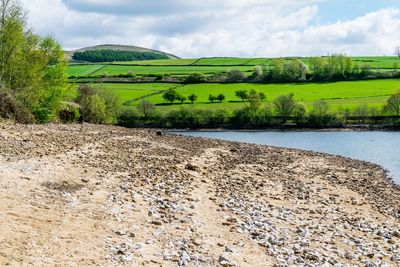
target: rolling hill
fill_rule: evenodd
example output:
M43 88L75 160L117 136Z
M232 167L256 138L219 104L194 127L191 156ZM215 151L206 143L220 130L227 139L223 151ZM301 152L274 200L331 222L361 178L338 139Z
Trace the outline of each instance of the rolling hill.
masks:
M171 54L156 50L141 47L137 46L121 45L106 44L104 45L100 45L82 48L70 51L65 51L65 54L68 61L73 62L73 61L72 57L75 52L81 52L95 50L109 50L122 51L143 52L150 52L159 54L164 55L171 59L178 59L180 58L176 56Z

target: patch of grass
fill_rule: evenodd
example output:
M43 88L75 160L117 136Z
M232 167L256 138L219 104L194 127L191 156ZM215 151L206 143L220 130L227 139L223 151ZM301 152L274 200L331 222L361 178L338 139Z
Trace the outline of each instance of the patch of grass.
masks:
M88 65L72 65L68 66L67 70L67 74L69 77L74 76L89 76L104 67L106 65L98 64L90 64Z
M229 71L234 69L238 69L244 72L250 72L252 69L252 67L240 66L229 67L219 66L133 66L135 65L129 66L108 65L98 71L91 73L91 76L104 75L110 75L110 76L123 74L127 74L130 72L137 74L135 75L161 74L182 75L186 74L187 75L191 73L198 72L205 74L211 74Z
M178 84L155 83L135 83L131 84L117 83L105 83L103 84L91 84L96 87L101 88L108 90L111 90L120 98L123 103L130 100L139 98L159 92L162 92L172 87L176 87Z
M199 97L194 106L209 109L226 108L231 110L243 106L239 98L235 96L235 91L243 89L246 90L254 89L265 93L267 97L266 103L271 102L279 95L293 93L296 100L305 104L308 109L312 109L313 103L318 100L323 99L329 103L333 109L338 109L339 107L352 109L360 104L366 103L372 106L382 106L391 94L400 89L400 80L381 80L359 81L328 83L313 83L291 84L196 84L183 86L176 90L185 97L191 94L195 94ZM162 110L176 109L181 107L181 105L166 105L161 94L152 96L146 99L153 103L159 105ZM207 97L211 94L216 95L223 93L227 99L222 103L218 103L210 104Z

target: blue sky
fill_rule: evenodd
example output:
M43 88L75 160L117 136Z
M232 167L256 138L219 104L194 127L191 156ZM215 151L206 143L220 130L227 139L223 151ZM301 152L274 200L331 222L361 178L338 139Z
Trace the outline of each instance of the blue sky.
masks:
M331 53L344 53L354 55L392 55L396 46L400 46L400 0L232 0L101 0L22 0L33 28L41 34L49 34L60 40L66 49L71 49L100 44L129 44L158 49L187 58L214 56L260 57L325 55Z
M339 20L350 20L374 11L390 7L399 8L400 6L400 0L333 0L335 1L330 0L324 1L318 4L319 10L318 16L320 19L320 23L331 23L335 22Z

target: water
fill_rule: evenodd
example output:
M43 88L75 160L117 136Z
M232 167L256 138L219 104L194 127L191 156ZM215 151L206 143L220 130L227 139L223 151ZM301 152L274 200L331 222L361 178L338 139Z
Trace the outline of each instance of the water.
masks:
M400 184L400 132L373 131L367 132L319 132L308 131L304 132L181 132L180 134L226 140L257 144L299 149L327 153L375 163L389 170L389 174L397 184Z

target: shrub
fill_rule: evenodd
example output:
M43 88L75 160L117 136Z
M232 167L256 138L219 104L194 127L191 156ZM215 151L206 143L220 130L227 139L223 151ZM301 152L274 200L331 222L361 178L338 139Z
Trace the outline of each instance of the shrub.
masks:
M169 89L162 95L163 99L167 102L170 102L172 104L176 99L177 101L178 95L179 95L175 89L169 88L171 89Z
M198 98L198 96L194 94L193 94L189 96L188 97L189 100L193 105L194 103Z
M150 116L154 114L156 108L154 104L146 100L142 100L137 107L137 110L143 115L145 119L149 118Z
M77 104L73 103L64 103L61 108L59 112L59 118L61 122L66 123L72 123L77 122L79 121L81 116L79 111L79 107Z
M239 82L245 81L246 77L240 70L232 70L227 73L226 82L234 83Z
M81 109L82 120L85 122L97 124L105 123L107 120L106 102L105 101L102 97L97 94L93 94L95 95L89 95L85 97L80 101Z
M290 95L283 95L276 98L273 103L275 110L276 114L281 118L282 124L285 124L287 121L292 115L297 103L296 102L293 94L288 94Z
M224 101L225 100L225 96L223 94L219 94L216 98L219 102L220 101L221 104L223 100Z
M235 96L236 96L242 100L242 102L243 102L248 99L248 94L247 90L239 90L235 91Z
M207 81L207 77L204 74L200 73L192 73L188 75L183 82L183 83L188 84L199 83L203 83Z

